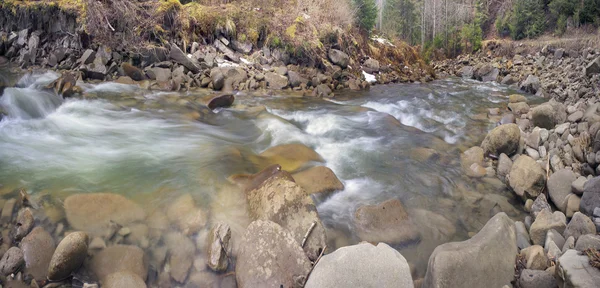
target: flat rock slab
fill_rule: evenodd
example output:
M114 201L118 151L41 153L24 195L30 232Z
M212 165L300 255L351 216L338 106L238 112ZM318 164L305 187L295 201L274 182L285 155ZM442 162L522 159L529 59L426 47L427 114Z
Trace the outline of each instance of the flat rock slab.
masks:
M560 287L568 287L591 288L598 287L598 283L600 283L600 270L590 265L588 256L580 254L577 250L570 249L565 252L558 260L556 271L556 276L563 281L564 285Z

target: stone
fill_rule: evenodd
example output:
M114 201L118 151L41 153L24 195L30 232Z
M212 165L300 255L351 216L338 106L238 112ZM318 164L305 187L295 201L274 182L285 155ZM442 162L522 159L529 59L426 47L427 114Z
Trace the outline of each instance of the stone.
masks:
M380 71L380 64L378 60L371 58L369 58L364 61L363 66L364 66L363 69L366 72L371 74L376 73Z
M340 248L330 254L323 256L314 268L306 284L305 288L363 287L413 287L413 282L409 265L405 258L397 251L384 243L380 243L376 246L364 242L359 244Z
M137 246L129 245L116 245L105 248L93 257L89 265L92 272L96 275L98 279L103 279L107 276L113 273L123 271L128 271L139 276L144 282L148 274L148 261L144 255L144 251Z
M526 137L525 138L525 143L530 147L536 149L540 146L541 137L540 134L540 129L537 127L535 127L530 134Z
M545 254L543 246L538 245L534 245L529 247L522 250L521 254L525 256L526 262L526 269L539 270L545 270L548 266L548 259Z
M547 244L548 248L546 249L548 258L554 261L562 255L561 249L552 241L549 241Z
M585 235L581 235L577 240L575 245L574 248L575 249L582 252L588 249L592 248L600 251L600 235L586 234Z
M547 184L548 191L550 198L557 207L559 209L564 212L566 212L568 196L570 195L572 190L571 183L576 180L576 176L572 170L566 169L562 169L552 174L549 178Z
M312 162L324 162L323 158L320 155L310 148L302 144L284 144L272 147L259 154L263 158L265 159L267 163L264 167L275 164L279 164L283 170L293 172L301 168L306 167L306 164Z
M303 84L308 84L309 80L301 76L298 72L292 71L288 71L287 73L290 85L293 89L295 87L299 87Z
M586 215L591 216L593 212L596 207L600 207L600 177L595 177L590 179L585 183L583 195L582 194L580 205L580 212Z
M265 75L265 80L267 84L270 89L279 90L286 88L289 84L287 77L278 74L273 72L266 72Z
M497 169L497 174L498 178L504 181L509 174L513 164L512 160L504 153L501 153L499 157Z
M557 231L553 229L551 229L547 231L547 233L546 240L544 245L544 249L547 250L549 249L549 242L553 242L555 244L559 247L563 247L565 243L565 239L562 235L562 234Z
M568 218L569 218L573 217L576 212L579 212L579 210L581 199L580 197L574 194L570 194L567 198L567 205L565 213Z
M14 210L16 206L16 199L12 198L6 201L3 206L2 211L0 215L0 223L2 224L6 224L11 222L12 220Z
M129 271L119 271L108 275L102 279L102 287L109 288L147 288L145 281L138 275Z
M25 264L24 255L21 249L17 247L10 247L4 254L0 260L0 272L3 276L7 276L14 273L16 274L20 269L22 269Z
M520 89L528 93L535 94L537 93L541 86L539 78L533 75L529 75L520 85Z
M350 62L350 57L345 53L339 50L335 49L330 49L328 53L328 57L331 62L336 65L340 66L341 68L346 69L348 66Z
M195 201L191 194L187 193L176 198L167 208L167 216L170 222L177 226L183 234L189 235L198 232L206 225L208 216L206 214L202 209L196 207Z
M558 288L558 285L554 275L549 272L545 271L525 269L521 273L519 280L519 284L521 288Z
M514 77L510 75L506 75L501 81L501 84L506 85L510 85L514 84L518 82Z
M547 231L553 229L560 233L564 233L566 226L566 217L562 212L556 211L553 213L548 210L544 209L537 216L535 220L532 224L530 228L530 236L533 244L538 245L544 245Z
M171 71L169 68L151 67L153 68L148 68L146 69L146 73L151 80L155 80L159 82L166 82L170 80L171 78Z
M326 97L330 96L333 92L330 87L326 84L319 84L313 92L313 96L318 97Z
M538 151L532 148L527 147L525 150L526 150L526 154L534 160L536 160L536 161L540 159L540 155Z
M107 193L86 193L84 194L75 194L70 196L65 199L64 203L67 219L72 228L90 233L90 235L97 236L103 235L111 222L124 226L136 221L140 221L145 219L146 215L144 211L139 205L119 194Z
M248 54L252 51L253 45L250 41L242 41L232 40L231 43L232 48L236 51L243 54Z
M16 221L14 237L14 241L19 241L29 233L32 229L34 225L34 216L29 208L25 208L20 211L17 217Z
M508 106L510 110L514 113L519 114L525 114L529 112L530 108L528 104L524 102L518 102L516 103L509 103Z
M573 181L571 186L572 188L572 192L577 195L582 195L584 191L584 187L586 182L587 182L587 178L583 176L579 176L575 181Z
M196 248L192 240L180 233L171 232L164 237L164 241L168 249L168 262L171 269L170 274L171 278L180 283L184 283L193 264Z
M511 94L513 95L509 95L509 103L511 103L526 102L527 101L526 97L524 95L516 94Z
M300 246L304 237L309 228L314 225L314 227L303 248L309 259L316 259L324 248L326 243L326 239L325 230L320 220L315 206L310 196L298 185L293 180L292 176L285 171L277 170L272 173L266 174L266 179L255 178L254 189L248 190L246 194L249 214L252 220L270 220L287 229Z
M207 105L209 109L213 110L219 108L227 108L232 106L235 100L235 96L233 94L229 93L223 93L223 94L210 98Z
M199 73L201 70L201 68L198 62L194 59L189 57L180 49L175 44L171 44L169 55L170 59L181 65L182 65L195 74Z
M562 124L566 119L566 109L564 105L551 100L551 101L540 105L532 109L532 117L533 125L541 128L550 129L554 129L555 125ZM557 128L557 134L559 131ZM567 124L567 129L569 126Z
M222 223L218 223L213 226L209 233L207 241L208 245L207 257L207 263L208 267L217 272L223 272L227 270L228 264L228 258L227 254L229 250L229 244L231 237L231 230L229 225Z
M556 267L556 277L563 282L562 287L583 287L588 288L597 287L597 284L600 283L600 270L590 265L588 255L581 255L577 250L569 249L558 259Z
M516 124L505 124L499 126L495 128L487 134L481 145L484 151L485 155L491 154L496 155L501 155L499 154L504 153L509 156L515 153L519 147L519 143L521 138L520 129Z
M575 240L573 236L571 236L566 239L561 251L563 255L568 249L574 249L575 245Z
M474 75L474 67L472 66L464 66L460 69L458 77L459 76L461 76L463 78L469 79L473 79Z
M247 229L241 241L236 264L235 272L237 283L239 288L252 287L301 287L305 282L308 274L311 268L311 264L300 245L290 233L279 225L270 221L257 220L251 223Z
M25 263L24 274L31 274L36 281L46 281L48 269L55 247L55 243L51 235L41 227L36 227L25 237L24 237L19 245L19 247L23 252Z
M514 278L514 269L515 257L517 253L516 234L514 223L505 213L498 213L488 221L481 231L470 239L462 242L453 242L440 245L434 251L430 257L423 287L500 287L511 282ZM465 271L479 271L476 273L462 273Z
M74 232L68 234L58 245L51 259L48 270L48 279L51 281L57 281L62 280L70 276L70 274L81 266L87 255L88 243L89 238L85 232Z
M567 117L567 120L572 123L575 123L582 119L584 114L583 111L577 111Z
M391 199L376 205L365 205L360 207L356 210L354 218L356 229L356 233L361 240L373 243L382 242L397 245L403 245L415 242L419 240L421 236L417 228L412 221L401 202L396 199Z
M292 176L297 184L305 190L309 194L326 194L331 193L335 191L340 191L344 189L344 186L332 170L324 166L316 166L300 172L292 174Z
M129 77L133 80L137 81L141 81L146 80L146 77L144 72L140 69L124 61L121 65L121 71L122 69L124 75Z
M96 52L91 49L87 49L82 55L78 61L79 64L85 65L93 63L93 62L95 58Z
M531 242L527 229L524 224L523 222L517 221L515 224L516 232L517 246L519 249L523 249L531 246Z
M481 177L485 175L485 172L479 173L478 170L485 170L482 166L484 158L484 152L482 148L476 146L470 148L461 154L460 163L461 161L461 166L463 170L468 176L475 177ZM480 169L473 169L472 167L482 168ZM478 164L475 167L474 164Z
M600 57L597 57L596 59L592 61L586 66L585 71L586 76L590 77L591 76L594 74L596 74L600 73Z
M524 199L537 197L540 194L546 183L546 174L539 164L529 156L521 155L513 164L508 178L510 186L517 195Z
M576 212L567 226L564 232L564 237L567 238L573 236L576 242L580 235L592 234L596 234L596 227L592 221L589 217L579 212Z

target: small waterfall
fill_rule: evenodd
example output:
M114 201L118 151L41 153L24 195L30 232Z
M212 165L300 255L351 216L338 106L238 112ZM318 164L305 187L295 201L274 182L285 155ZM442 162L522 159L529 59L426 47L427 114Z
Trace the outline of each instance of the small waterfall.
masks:
M42 74L29 74L20 79L15 88L6 88L0 99L0 106L5 113L11 118L22 119L27 119L42 118L53 112L62 104L63 100L60 96L53 93L41 90L53 81L58 78L58 74L50 72Z

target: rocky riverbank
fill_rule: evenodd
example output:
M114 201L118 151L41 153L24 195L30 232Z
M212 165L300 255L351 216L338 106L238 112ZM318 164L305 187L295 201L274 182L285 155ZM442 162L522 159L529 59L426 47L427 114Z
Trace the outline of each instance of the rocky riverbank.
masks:
M514 275L513 287L595 287L600 279L600 271L597 267L597 252L600 247L600 204L599 200L600 162L600 116L599 112L600 86L600 50L567 51L548 47L530 54L522 53L517 49L508 54L505 47L499 47L493 43L478 55L467 55L435 64L438 75L452 75L484 81L494 81L519 88L524 91L551 99L547 103L529 106L524 96L512 95L504 109L490 109L489 115L504 115L498 126L486 136L480 147L474 147L464 152L462 159L464 171L474 177L479 177L492 169L501 180L523 200L525 210L531 213L522 221L515 222L506 232L511 238L505 241L512 252L507 254L514 255L518 250L515 274L510 276L510 264L502 265L505 269L505 279L494 283L499 287ZM435 265L439 264L437 248L430 260L431 272L435 272ZM499 275L501 269L499 264L497 272L490 272L476 287L483 286L489 275Z

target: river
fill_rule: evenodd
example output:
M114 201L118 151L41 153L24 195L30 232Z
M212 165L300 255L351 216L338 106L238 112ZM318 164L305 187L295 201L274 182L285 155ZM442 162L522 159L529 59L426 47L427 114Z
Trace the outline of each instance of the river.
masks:
M379 203L392 197L401 200L423 235L420 242L396 247L415 268L415 274L422 278L426 270L428 257L437 245L450 241L462 241L478 231L495 212L503 211L515 219L523 219L522 206L497 178L474 179L465 176L460 167L460 152L479 143L501 116L488 117L488 108L506 107L508 95L516 92L502 85L458 79L439 80L425 84L380 85L363 92L337 92L335 99L302 98L291 92L237 93L234 107L212 111L199 103L210 92L165 93L143 90L134 86L112 83L86 84L81 98L64 99L42 89L60 75L50 72L22 76L15 88L7 88L0 99L0 105L7 115L0 121L0 194L8 194L16 188L25 188L32 197L58 203L73 193L108 192L123 194L151 211L183 193L191 193L198 204L209 212L213 221L220 220L232 223L234 233L242 233L248 222L240 192L227 180L230 175L258 172L262 164L255 156L273 146L292 143L302 143L319 153L326 162L318 164L330 167L344 184L345 190L314 197L320 217L327 228L330 250L360 242L353 226L354 211L362 205ZM449 227L438 227L429 215L441 215L450 222L455 233L447 233ZM427 159L420 157L423 147L435 149L437 156Z

